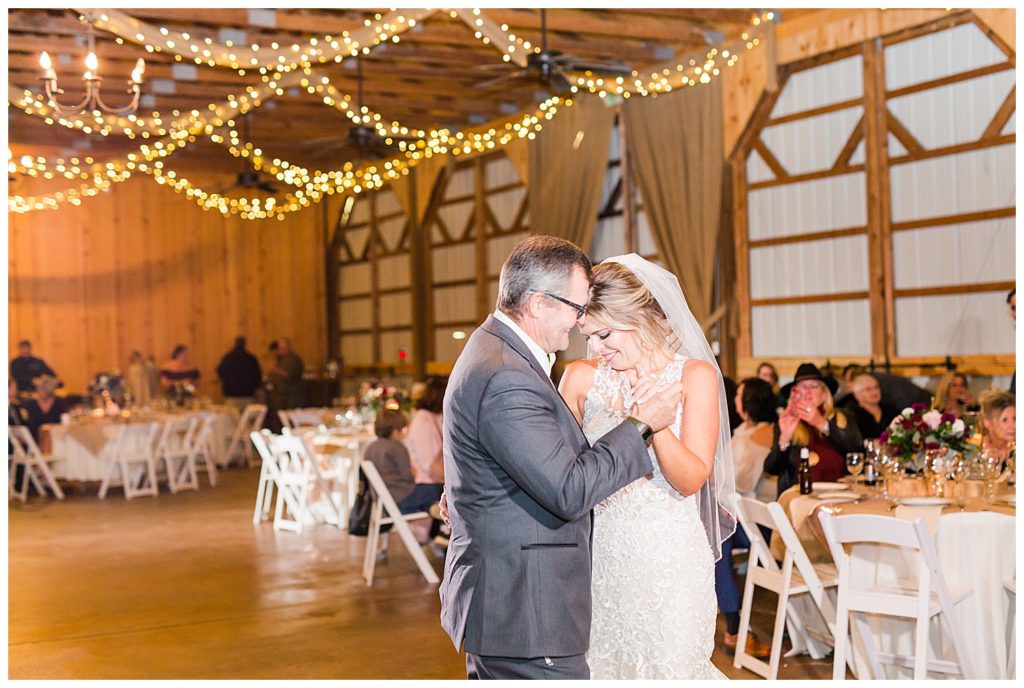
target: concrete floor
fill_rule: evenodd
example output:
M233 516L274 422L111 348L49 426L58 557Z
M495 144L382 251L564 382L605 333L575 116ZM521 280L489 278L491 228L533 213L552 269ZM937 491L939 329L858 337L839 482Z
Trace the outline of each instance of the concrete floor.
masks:
M464 679L464 660L440 628L437 588L426 583L398 541L393 542L390 561L378 566L374 588L367 588L359 575L364 538L351 537L332 526L316 526L301 535L274 531L268 522L255 527L251 521L258 472L238 468L222 473L218 487L125 502L118 490L100 502L93 485L61 502L36 498L9 504L8 678L17 679ZM802 657L784 661L779 678L829 678L832 663ZM758 595L753 626L767 639L776 601L768 593ZM731 658L717 649L712 661L731 678L756 678L752 673L732 668ZM717 638L720 646L724 626L720 620Z

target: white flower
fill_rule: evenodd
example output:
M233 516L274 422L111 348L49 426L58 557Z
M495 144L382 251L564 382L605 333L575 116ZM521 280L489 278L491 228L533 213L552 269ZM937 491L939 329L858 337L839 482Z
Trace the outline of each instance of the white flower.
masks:
M960 419L956 419L952 425L952 429L953 433L957 435L961 435L965 429L965 425L964 421Z
M909 418L913 416L914 412L914 411L911 407L907 407L901 412L902 416Z
M942 415L940 411L934 409L922 415L922 420L933 430L938 428L941 423Z

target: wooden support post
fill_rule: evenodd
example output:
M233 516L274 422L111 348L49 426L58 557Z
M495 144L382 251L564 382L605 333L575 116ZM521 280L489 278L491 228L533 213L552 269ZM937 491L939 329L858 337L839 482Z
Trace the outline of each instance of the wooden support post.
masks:
M891 208L889 172L888 128L889 121L885 91L884 48L881 37L865 42L863 50L866 168L868 235L868 270L869 308L871 315L871 353L875 358L895 357L895 342L896 336L894 318Z
M640 253L637 223L637 207L632 178L631 166L624 113L621 103L618 107L619 161L620 183L620 196L622 201L623 215L623 228L625 236L626 252Z
M419 199L417 193L417 170L414 166L405 180L409 196L407 226L409 237L409 251L411 286L410 303L412 310L412 366L414 376L419 379L425 378L428 356L428 340L434 329L428 321L427 307L429 284L427 273L427 243L424 236L424 229L419 220Z
M491 306L488 297L487 242L486 182L484 158L478 157L473 160L474 188L474 237L476 272L476 318L478 322L482 322L490 312Z
M377 192L368 193L369 213L369 225L370 229L367 240L366 253L370 268L371 304L372 356L374 366L379 368L383 363L381 337L381 313L378 258L379 246L377 212Z

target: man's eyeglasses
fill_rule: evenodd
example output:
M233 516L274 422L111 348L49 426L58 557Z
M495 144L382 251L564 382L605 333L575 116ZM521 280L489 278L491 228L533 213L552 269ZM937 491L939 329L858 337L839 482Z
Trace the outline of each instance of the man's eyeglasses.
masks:
M587 309L587 306L582 306L560 296L547 292L539 292L564 304L569 306L577 311L577 320L583 317Z

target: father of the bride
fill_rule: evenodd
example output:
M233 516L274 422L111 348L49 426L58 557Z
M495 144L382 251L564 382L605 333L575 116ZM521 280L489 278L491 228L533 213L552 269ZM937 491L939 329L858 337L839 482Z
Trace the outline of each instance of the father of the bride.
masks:
M629 418L591 446L549 378L555 352L567 349L570 330L584 314L589 297L591 263L583 251L569 241L537 235L517 244L501 269L497 309L470 337L452 372L445 397L443 438L446 493L452 532L441 589L441 623L459 649L464 641L470 679L590 678L586 658L591 622L591 509L609 495L653 470L646 448L652 434L671 423L681 390L678 383L636 406Z

